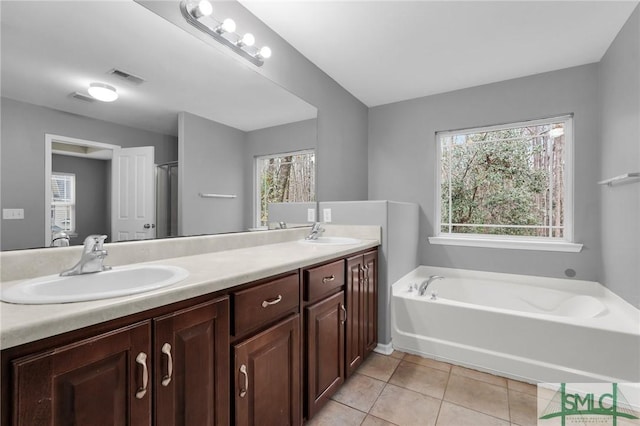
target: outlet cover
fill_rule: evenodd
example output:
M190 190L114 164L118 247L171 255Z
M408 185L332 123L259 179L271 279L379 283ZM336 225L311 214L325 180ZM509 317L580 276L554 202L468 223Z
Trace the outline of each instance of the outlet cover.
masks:
M328 223L330 223L332 220L331 214L331 210L330 208L326 208L324 209L323 210L323 222Z
M315 222L316 220L316 215L315 210L314 208L310 208L308 209L307 210L307 221L310 222Z

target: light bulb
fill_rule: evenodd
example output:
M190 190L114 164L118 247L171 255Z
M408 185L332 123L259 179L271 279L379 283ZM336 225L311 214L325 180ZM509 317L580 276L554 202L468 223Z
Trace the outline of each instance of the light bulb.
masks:
M207 0L201 0L195 8L193 9L192 14L196 19L198 19L204 16L208 16L212 14L213 10L212 4Z
M216 28L216 31L221 34L225 32L234 32L236 28L236 24L234 20L230 18L226 18L218 28Z
M106 102L110 102L115 101L118 97L117 91L114 87L104 83L91 83L88 89L88 93L94 98L101 101Z
M271 57L272 53L271 49L267 46L263 46L259 51L259 56L265 59L267 59Z
M250 33L245 33L241 40L241 44L247 46L253 46L255 43L255 37Z

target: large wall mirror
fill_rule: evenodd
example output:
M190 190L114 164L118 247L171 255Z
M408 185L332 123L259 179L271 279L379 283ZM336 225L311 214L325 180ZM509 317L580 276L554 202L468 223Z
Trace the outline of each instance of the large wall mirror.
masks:
M134 2L2 1L1 6L1 205L3 213L0 248L7 250L50 246L55 233L69 227L72 244L81 244L85 235L104 232L114 241L171 236L237 232L268 225L261 191L260 173L273 173L269 180L277 180L274 170L282 164L289 168L296 157L313 174L317 144L316 109L256 72L252 65L241 62ZM87 95L91 82L114 86L119 96L115 102L101 102ZM280 197L282 201L315 202L313 176L302 199Z

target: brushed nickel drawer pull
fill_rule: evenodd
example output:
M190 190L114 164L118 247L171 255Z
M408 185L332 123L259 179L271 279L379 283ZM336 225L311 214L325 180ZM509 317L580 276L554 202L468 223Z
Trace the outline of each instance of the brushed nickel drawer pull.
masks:
M347 320L347 312L345 307L344 304L341 304L340 307L344 313L344 320L341 321L341 324L345 324Z
M268 300L264 300L262 303L262 307L265 308L271 305L274 305L282 301L282 295L278 295L278 297L273 299Z
M145 395L147 391L148 385L148 381L149 377L148 375L147 360L147 356L144 352L140 352L135 359L136 363L142 366L143 370L142 387L138 389L135 395L137 399L142 399Z
M322 282L325 283L330 282L335 280L335 275L331 275L330 277L326 277L322 278Z
M240 389L240 393L239 395L242 399L246 396L248 389L249 384L248 381L248 376L247 369L246 365L242 364L239 370L242 375L243 373L244 377L244 387Z
M171 352L172 346L168 343L164 343L160 351L167 356L167 374L163 377L161 382L162 386L168 386L172 379L173 367L173 362Z

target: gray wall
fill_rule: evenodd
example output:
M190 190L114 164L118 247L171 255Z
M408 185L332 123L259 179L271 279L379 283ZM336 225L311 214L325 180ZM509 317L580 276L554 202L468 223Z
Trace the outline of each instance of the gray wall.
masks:
M245 132L192 114L183 112L179 114L179 130L178 142L179 150L178 231L178 235L194 235L243 231L244 227L245 196L244 189L244 150ZM209 193L237 195L235 199L209 198L201 198L198 193Z
M317 179L317 188L318 200L367 200L367 107L348 92L237 2L221 2L216 5L221 15L233 16L239 28L251 28L257 40L271 47L275 54L257 71L289 91L318 108Z
M599 227L600 223L598 177L599 136L598 115L598 68L597 63L583 66L552 72L371 108L369 114L369 198L414 202L421 206L419 260L426 265L559 277L564 277L564 269L574 268L579 279L598 280L601 261ZM585 244L581 253L574 253L494 249L433 245L428 244L427 237L433 235L436 165L435 131L505 123L560 115L574 112L575 160L575 206L574 229L575 241Z
M640 172L640 7L636 7L634 12L611 45L600 64L601 122L600 145L600 164L599 177L603 180L629 172ZM632 304L640 308L640 182L612 187L602 186L599 190L601 198L601 220L600 224L602 247L602 267L601 282Z
M108 178L111 165L109 161L53 154L52 159L52 172L74 173L76 177L76 205L75 212L77 237L71 237L71 245L81 245L87 236L93 234L100 234L111 235L110 230L111 226L108 219L108 202L109 194L108 189L109 185Z
M0 147L2 156L0 165L1 179L1 203L3 208L25 208L25 220L3 220L0 247L4 250L40 247L44 246L44 216L45 212L44 189L44 142L46 133L101 142L125 147L142 146L155 146L156 162L163 162L177 159L177 142L175 137L119 125L13 100L1 98L1 130Z
M265 155L312 149L316 149L317 155L317 119L311 119L253 131L246 133L245 146L245 193L247 194L245 214L245 224L247 228L256 226L255 219L256 201L253 195L256 181L255 170L255 157ZM304 215L298 222L306 222L306 209ZM287 221L291 220L281 219Z

